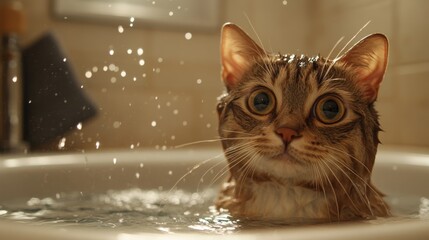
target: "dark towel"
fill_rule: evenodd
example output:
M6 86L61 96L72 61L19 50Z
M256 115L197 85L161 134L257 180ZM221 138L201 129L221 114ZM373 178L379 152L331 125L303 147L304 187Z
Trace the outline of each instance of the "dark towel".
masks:
M49 33L44 35L34 43L23 50L22 55L22 62L24 89L24 139L33 147L47 143L57 137L61 136L66 132L76 127L78 123L82 122L95 115L97 111L94 105L84 92L78 83L70 65L68 61L64 61L65 57L59 45L57 39Z

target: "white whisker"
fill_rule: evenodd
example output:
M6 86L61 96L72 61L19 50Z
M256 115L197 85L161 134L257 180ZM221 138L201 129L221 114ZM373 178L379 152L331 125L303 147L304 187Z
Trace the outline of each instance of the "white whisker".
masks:
M335 64L339 59L339 55L340 57L341 55L348 46L359 34L371 21L368 21L363 27L358 30L358 31L345 45L338 53L334 59L333 59L331 64L328 69L324 75L323 79L325 79L328 74L330 70Z
M245 140L255 138L253 137L237 137L233 138L219 138L213 139L203 140L187 143L174 146L175 149L177 149L194 145L204 143L208 143L219 142L227 140Z
M223 153L210 158L205 160L202 162L195 165L186 173L176 181L174 185L170 188L169 193L175 188L176 188L179 183L186 177L192 173L193 171L197 169L201 166L213 160L214 159L218 158L224 155L223 154Z
M351 178L341 167L336 164L337 163L341 165L347 169L352 173L358 177L365 185L367 184L362 178L344 163L339 160L335 159L335 157L333 157L334 162L333 164L337 166L337 167L350 181L350 182L357 192L362 201L365 202L365 203L369 210L372 216L374 214L372 210L370 202L368 198L367 194L361 192L361 191Z
M342 36L336 43L331 50L326 58L321 71L321 74L323 74L323 73L328 61L329 61L329 59L333 52L342 41L344 38L344 36ZM325 76L324 77L325 79Z
M337 180L338 185L340 185L341 189L343 189L344 192L347 197L350 201L354 208L358 211L359 211L359 209L355 204L355 203L345 187L344 186L341 181L326 161L322 161L322 162L331 173L333 177ZM331 164L338 169L340 169L334 162L330 161Z
M340 221L340 212L338 200L336 192L333 186L331 181L326 172L325 169L319 166L319 170L320 169L322 174L325 178L327 182L330 186L331 189L334 196L336 206L337 214L337 220ZM323 162L323 159L322 161L318 161L317 164L320 165L320 162Z

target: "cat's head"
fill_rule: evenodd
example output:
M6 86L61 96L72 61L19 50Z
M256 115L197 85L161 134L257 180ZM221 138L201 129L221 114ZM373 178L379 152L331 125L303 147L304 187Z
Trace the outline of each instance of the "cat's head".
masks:
M220 99L218 106L219 120L219 132L232 173L252 177L271 177L309 183L335 177L340 179L360 177L369 180L377 148L379 127L378 116L373 106L386 69L388 46L386 37L381 34L375 34L365 37L337 59L329 59L317 56L309 57L302 55L286 55L267 53L244 32L234 24L225 24L222 30L221 43L222 78L227 91Z

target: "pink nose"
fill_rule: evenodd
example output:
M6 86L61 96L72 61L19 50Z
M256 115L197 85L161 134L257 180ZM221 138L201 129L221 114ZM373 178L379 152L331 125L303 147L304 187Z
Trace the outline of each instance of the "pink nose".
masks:
M281 127L283 128L278 128L276 131L277 134L282 138L285 143L287 143L291 142L294 137L298 137L300 135L294 130L289 128Z

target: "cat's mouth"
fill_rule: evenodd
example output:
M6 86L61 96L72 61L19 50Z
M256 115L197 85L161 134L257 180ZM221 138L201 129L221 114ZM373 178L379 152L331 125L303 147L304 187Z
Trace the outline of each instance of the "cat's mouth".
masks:
M281 153L272 157L273 160L279 161L287 163L297 163L301 162L292 154L290 150L286 149Z

